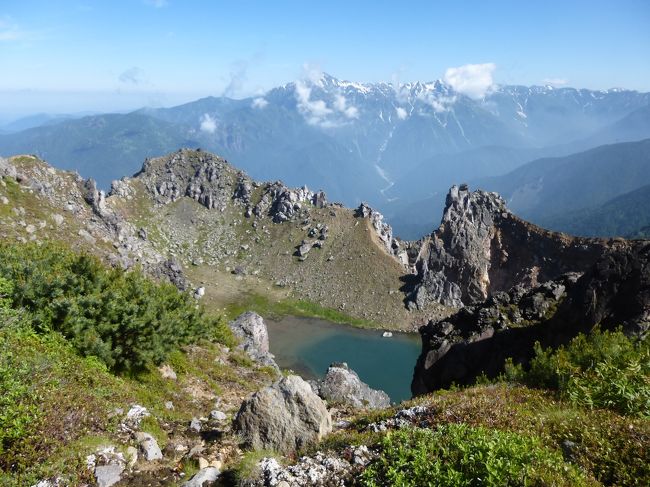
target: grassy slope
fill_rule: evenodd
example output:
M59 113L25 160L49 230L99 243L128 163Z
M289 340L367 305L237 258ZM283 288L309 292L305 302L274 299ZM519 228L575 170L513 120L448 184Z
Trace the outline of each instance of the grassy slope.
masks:
M110 243L98 238L93 242L80 237L79 231L87 229L86 223L92 216L92 211L88 205L83 202L77 183L77 176L72 172L55 171L36 157L28 156L11 157L10 162L18 168L21 173L36 175L38 179L52 185L52 192L57 195L58 200L55 204L46 196L8 177L0 179L0 196L5 196L8 200L7 204L0 203L0 238L9 241L56 241L64 243L74 248L87 250L101 256L112 249ZM64 208L67 201L75 203L78 212L74 213ZM59 226L54 219L55 215L60 215L63 221ZM32 234L27 227L32 224L35 228Z
M209 210L189 198L183 198L169 205L156 208L144 193L142 185L138 180L129 180L135 194L131 200L110 197L109 202L135 224L146 228L151 240L160 251L167 250L182 261L192 282L206 286L206 303L216 309L225 308L233 313L246 308L269 314L290 314L318 316L359 326L411 330L430 316L444 312L441 308L426 313L406 311L403 302L404 269L380 247L367 220L355 218L350 210L342 208L310 209L311 220L309 227L320 223L329 226L329 236L322 249L313 248L306 261L300 261L294 254L301 241L308 238L308 226L296 221L274 224L267 217L244 219L242 207L229 205L224 212ZM237 267L244 269L244 274L236 276L231 273Z
M560 400L552 392L505 384L496 384L449 391L441 391L401 404L398 409L419 405L428 407L431 413L420 419L420 426L431 429L448 424L465 424L471 427L484 427L493 430L511 432L538 439L544 447L552 451L562 452L562 442L569 441L575 443L575 464L588 476L605 485L646 485L650 479L650 423L647 419L624 416L610 411L579 408ZM348 445L378 445L386 433L370 433L365 429L368 424L394 415L395 409L378 413L357 415L350 430L344 430L331 435L317 448L338 451Z
M142 429L155 435L162 449L173 437L177 442L179 436L191 444L198 441L184 438L186 427L192 417L206 416L217 401L224 412L233 415L245 396L270 380L269 371L255 367L237 352L228 352L220 346L205 342L174 353L168 362L177 374L178 380L163 379L160 373L153 367L134 377L119 377L112 374L95 358L81 358L59 334L36 335L27 328L13 327L0 327L0 345L13 353L0 359L0 369L11 359L12 376L27 384L33 396L22 403L35 406L28 410L26 435L5 454L1 456L0 485L31 485L40 479L61 476L69 479L72 485L91 480L84 465L86 455L93 453L98 446L116 445L123 450L125 437L117 426L133 403L145 406L153 416L146 419ZM194 469L195 465L186 462L176 465L168 454L166 460L169 472ZM165 406L166 401L171 401L175 408L169 411ZM117 407L124 412L116 413Z
M378 243L367 220L355 218L350 210L342 208L310 209L312 226L318 223L328 224L330 231L323 249L313 249L306 261L300 262L294 254L297 245L307 237L307 230L301 221L274 224L266 217L257 219L258 227L253 229L253 219L243 218L243 208L230 204L224 213L207 209L187 197L164 207L154 207L139 180L129 180L134 191L131 199L109 198L108 204L119 210L135 228L146 228L151 241L160 253L177 257L194 283L206 285L206 306L213 310L225 310L230 317L243 309L252 309L268 315L290 314L321 317L337 322L366 327L412 330L432 316L444 313L444 309L434 309L427 313L406 311L402 291L404 270ZM93 218L92 211L82 200L76 174L54 171L40 160L30 156L19 156L10 159L23 172L52 183L57 202L7 177L0 188L0 195L8 198L9 204L0 204L0 236L11 241L54 240L104 256L112 250L111 243L96 235L96 240L87 240L78 233L89 228L86 222ZM80 212L74 213L64 209L68 198L76 202ZM231 271L237 267L244 267L247 275L235 276ZM57 225L53 219L54 214L63 216L63 224ZM29 223L37 228L32 234L27 231ZM192 261L203 262L196 267Z

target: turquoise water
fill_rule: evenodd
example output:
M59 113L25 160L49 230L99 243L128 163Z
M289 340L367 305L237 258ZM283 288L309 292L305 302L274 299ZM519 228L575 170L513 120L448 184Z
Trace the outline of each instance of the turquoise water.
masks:
M279 320L265 319L269 332L271 352L276 356L276 361L281 368L291 369L306 379L315 379L323 376L332 362L347 362L350 367L358 373L361 379L372 387L383 390L390 396L392 401L397 402L411 397L410 385L416 360L420 352L420 339L418 334L394 333L392 338L384 338L379 330L363 330L318 319L287 316Z

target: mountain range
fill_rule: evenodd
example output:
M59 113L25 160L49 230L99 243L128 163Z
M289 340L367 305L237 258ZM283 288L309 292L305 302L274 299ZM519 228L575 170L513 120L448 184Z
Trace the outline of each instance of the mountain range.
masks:
M490 181L486 188L504 189L498 178L535 161L567 156L605 144L623 143L650 137L650 94L618 89L600 91L544 86L495 86L480 99L461 93L441 81L400 84L348 82L325 74L274 88L262 96L236 100L225 97L209 97L171 108L147 108L124 114L104 114L75 118L42 117L15 123L11 133L0 135L0 154L34 153L61 168L77 170L85 177L93 177L106 190L112 180L136 173L143 158L157 156L184 147L200 147L223 155L256 178L266 180L281 179L290 186L306 184L314 189L324 189L332 199L354 206L365 200L384 212L398 234L410 239L421 236L425 228L431 228L443 207L446 191L453 183ZM612 190L603 192L597 184L590 189L614 198L643 185L613 183L611 166L608 175L592 171L591 177ZM525 215L536 223L545 223L544 218L531 211ZM558 208L558 211L585 210L581 207ZM519 212L517 202L510 206Z

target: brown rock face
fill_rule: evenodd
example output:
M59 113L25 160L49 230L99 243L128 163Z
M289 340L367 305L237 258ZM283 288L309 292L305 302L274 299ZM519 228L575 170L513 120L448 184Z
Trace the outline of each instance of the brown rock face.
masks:
M495 292L505 291L518 284L531 287L567 272L585 272L607 249L625 246L624 241L580 238L548 231L522 220L509 212L502 198L495 193L489 193L479 190L471 192L466 185L452 187L447 197L446 206L440 227L423 243L416 265L418 273L418 282L408 298L410 306L422 309L432 302L438 302L448 306L457 307L479 303Z
M538 340L543 347L555 347L568 342L579 333L589 332L596 324L605 329L621 326L626 333L634 335L645 335L650 328L650 241L632 241L618 244L604 253L580 278L578 274L567 274L528 290L522 286L516 286L508 292L497 292L479 306L462 308L458 313L444 320L430 323L421 328L423 348L415 368L412 389L414 396L453 384L470 384L483 372L492 378L502 371L506 358L512 358L515 363L527 363L533 355L533 345Z

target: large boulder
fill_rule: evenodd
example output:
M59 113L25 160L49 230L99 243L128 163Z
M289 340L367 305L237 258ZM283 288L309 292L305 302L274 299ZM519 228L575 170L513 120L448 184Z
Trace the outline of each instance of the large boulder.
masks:
M259 450L270 449L286 453L290 453L317 442L332 430L332 420L324 402L313 391L310 385L297 375L290 375L256 393L242 404L233 422L234 430L240 434L245 445Z
M390 398L384 391L372 389L365 383L361 381L357 373L349 368L346 363L333 363L330 366L323 380L317 383L318 393L322 398L330 402L335 403L342 404L356 408L380 409L390 406Z

